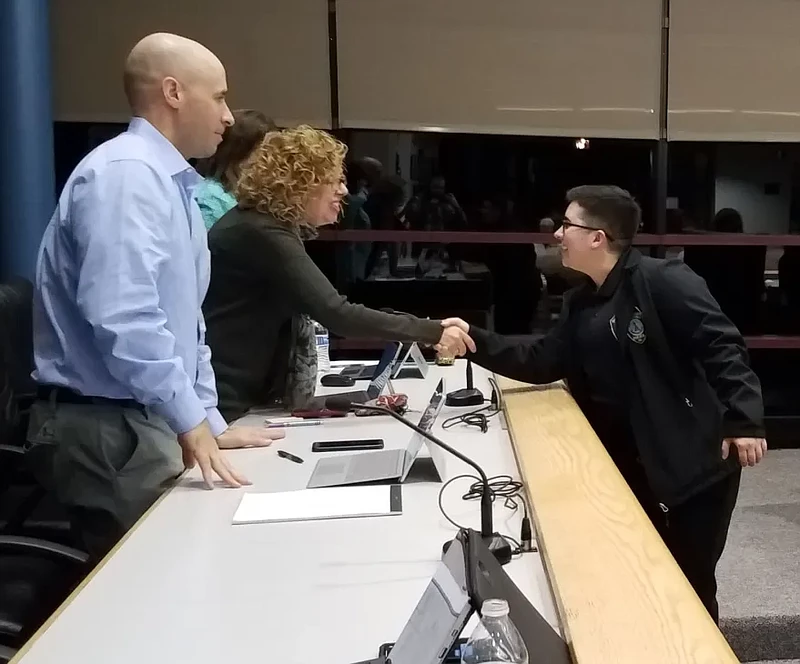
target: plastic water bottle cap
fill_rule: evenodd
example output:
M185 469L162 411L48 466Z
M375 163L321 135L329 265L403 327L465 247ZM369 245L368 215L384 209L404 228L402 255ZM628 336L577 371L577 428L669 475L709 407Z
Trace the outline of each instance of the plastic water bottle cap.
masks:
M488 599L483 602L482 609L482 615L491 618L497 618L509 615L509 609L507 601L503 599Z

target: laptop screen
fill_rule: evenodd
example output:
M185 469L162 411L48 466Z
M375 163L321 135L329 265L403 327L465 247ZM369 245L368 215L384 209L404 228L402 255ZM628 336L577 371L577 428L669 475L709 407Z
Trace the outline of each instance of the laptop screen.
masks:
M430 432L444 404L445 395L444 379L441 379L438 384L427 406L423 412L417 425L426 432ZM418 433L414 432L411 440L406 450L403 475L401 481L405 480L412 465L425 441L425 438Z
M414 344L413 342L403 342L400 351L397 356L393 368L393 375L397 372L408 359L412 348Z
M367 392L372 400L381 395L388 381L397 357L401 350L403 344L397 343L391 343L386 346L368 387Z
M418 427L429 433L443 404L444 392L444 379L441 379L438 384L431 398L418 423Z
M472 615L472 610L467 588L465 555L461 540L454 539L406 625L389 654L386 664L436 664L442 662Z

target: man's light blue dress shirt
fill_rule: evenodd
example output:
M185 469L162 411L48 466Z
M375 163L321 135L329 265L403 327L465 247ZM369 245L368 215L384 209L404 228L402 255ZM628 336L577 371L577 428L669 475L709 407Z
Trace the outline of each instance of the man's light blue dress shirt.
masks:
M201 179L175 147L146 120L134 117L126 132L96 148L77 166L67 182L43 238L38 257L34 303L35 380L41 384L64 386L84 395L135 400L162 416L176 433L187 432L207 418L215 437L227 428L218 410L216 389L201 309L210 278L210 260L204 223L191 191Z

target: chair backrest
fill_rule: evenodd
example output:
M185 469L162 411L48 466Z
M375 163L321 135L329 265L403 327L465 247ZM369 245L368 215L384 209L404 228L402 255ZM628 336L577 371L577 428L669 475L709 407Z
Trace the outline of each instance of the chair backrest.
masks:
M0 284L0 443L11 444L20 444L24 441L26 424L23 415L23 402L30 399L35 391L35 386L31 376L33 369L33 349L32 308L33 288L29 280L17 279L5 284Z

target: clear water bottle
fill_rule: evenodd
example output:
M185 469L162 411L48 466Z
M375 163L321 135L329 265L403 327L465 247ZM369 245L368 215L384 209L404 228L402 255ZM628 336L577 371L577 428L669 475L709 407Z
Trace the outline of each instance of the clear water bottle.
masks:
M317 361L317 369L318 373L323 375L329 373L331 368L329 348L329 334L327 329L319 323L314 321L316 341Z
M510 619L507 600L497 599L484 600L482 608L482 619L467 642L463 647L461 659L462 664L528 664L528 655L526 647L518 631Z

